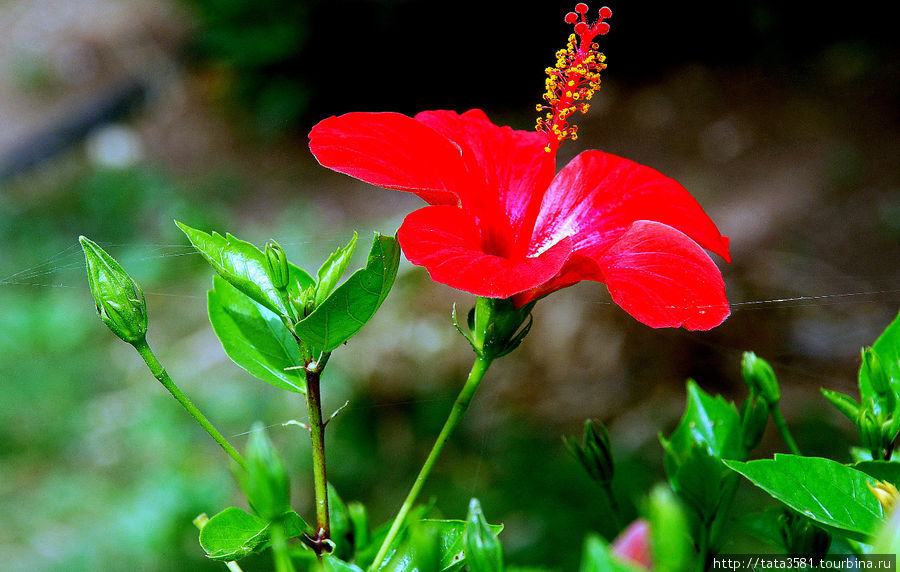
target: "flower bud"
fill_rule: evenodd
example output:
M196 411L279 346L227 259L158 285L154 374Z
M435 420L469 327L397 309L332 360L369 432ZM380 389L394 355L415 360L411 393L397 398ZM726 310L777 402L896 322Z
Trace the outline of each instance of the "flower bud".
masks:
M768 422L769 412L769 404L763 399L754 399L750 398L745 402L742 413L742 421L743 444L748 451L754 449L761 441Z
M892 414L896 405L896 396L891 386L889 377L885 371L881 360L879 356L872 347L862 349L861 353L862 361L862 369L868 379L876 397L876 405L883 413Z
M777 379L773 370L769 364L763 359L758 357L754 352L744 352L742 362L742 375L746 383L752 392L759 394L770 406L776 403L780 400L780 390Z
M98 313L101 319L118 337L132 345L145 339L148 323L145 299L141 288L114 259L95 243L82 235L79 240L84 252L90 288L95 301Z
M650 569L652 565L651 550L651 538L650 524L645 520L639 519L634 521L614 539L610 549L611 553L644 569Z
M469 569L486 572L503 571L503 552L501 544L496 534L491 529L484 518L479 501L473 497L470 502L464 536L464 548L466 563Z
M489 298L479 296L474 307L470 311L468 317L469 334L464 333L456 320L455 309L453 319L455 326L468 340L477 354L482 357L494 359L504 356L518 347L530 330L533 320L530 315L535 302L516 308L511 298L503 299Z
M609 436L607 429L603 424L599 424L599 431L592 420L587 420L584 427L583 442L580 446L573 438L564 438L564 443L570 454L578 460L593 479L605 486L611 483L614 473L614 467Z
M832 540L829 533L815 525L807 518L789 509L785 509L779 519L781 523L781 534L785 549L788 554L796 554L809 555L815 557L823 557L827 552Z
M282 460L260 424L255 424L251 432L246 454L247 472L238 474L238 479L252 509L261 517L267 520L273 520L290 510L290 491L289 478Z
M879 459L883 456L884 441L883 437L882 424L870 409L861 410L856 422L860 438L864 447L871 452L873 459Z
M265 250L265 254L267 266L267 273L274 287L280 291L286 290L289 283L290 273L287 257L282 247L276 241L269 241L266 245Z

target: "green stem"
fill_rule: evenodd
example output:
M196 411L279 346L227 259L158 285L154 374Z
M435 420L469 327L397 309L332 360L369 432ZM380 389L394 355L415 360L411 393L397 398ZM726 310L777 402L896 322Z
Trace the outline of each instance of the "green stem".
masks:
M315 502L317 521L317 534L315 540L317 554L321 554L325 546L325 541L330 538L330 530L327 483L325 445L324 437L325 425L322 414L320 380L321 373L325 360L320 359L317 363L310 363L306 370L306 382L308 411L313 460Z
M796 442L793 438L786 421L781 412L776 402L771 409L771 416L777 428L788 447L791 452L796 455L800 455L802 454Z
M189 399L172 380L151 349L144 338L132 344L144 360L153 375L222 448L240 467L246 470L246 464L243 458L238 452Z
M620 505L614 493L610 482L602 485L602 487L607 497L613 519L613 524L617 532L621 531L623 527L621 511Z
M457 397L437 439L434 444L400 509L369 570L375 570L380 565L401 529L442 450L467 409L482 379L492 362L492 358L479 356L474 363L464 386Z

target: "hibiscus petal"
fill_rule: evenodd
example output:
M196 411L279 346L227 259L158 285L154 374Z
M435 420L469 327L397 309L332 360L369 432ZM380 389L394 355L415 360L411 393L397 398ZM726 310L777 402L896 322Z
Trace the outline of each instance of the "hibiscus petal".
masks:
M496 125L480 110L474 109L461 114L451 111L428 111L417 114L414 119L427 125L459 146L474 188L463 200L463 207L475 213L492 227L509 229L506 238L508 247L522 239L523 254L529 238L520 237L520 227L530 209L536 210L547 187L554 176L556 155L544 151L546 135L532 131L522 131Z
M459 194L469 187L467 170L461 156L459 147L421 122L401 114L389 112L379 113L354 112L339 116L333 116L318 123L310 132L310 150L323 166L381 187L413 192L430 204L459 205Z
M636 319L654 328L683 326L691 330L708 330L720 324L730 313L721 273L706 252L687 235L669 226L654 221L637 221L625 232L598 261L613 300Z
M571 251L571 241L563 240L537 257L514 259L484 253L481 235L472 216L461 209L448 206L432 206L417 210L407 216L398 232L398 239L409 262L426 267L433 280L480 296L506 298L534 287L552 278L562 267Z
M587 151L578 155L556 175L545 195L532 238L530 252L534 253L548 247L564 236L572 236L576 242L575 250L593 258L599 257L637 220L653 220L675 228L688 235L703 247L717 253L729 262L728 238L721 235L715 225L697 202L681 184L653 169L614 155L598 151Z

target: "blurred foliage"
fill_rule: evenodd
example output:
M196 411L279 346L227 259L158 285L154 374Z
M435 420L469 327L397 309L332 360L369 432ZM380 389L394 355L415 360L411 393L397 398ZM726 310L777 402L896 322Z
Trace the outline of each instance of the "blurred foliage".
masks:
M214 88L223 96L233 98L236 108L249 115L257 130L264 135L274 135L295 124L306 112L309 102L309 78L302 73L302 61L303 49L308 40L310 24L309 15L310 2L282 0L183 0L195 15L197 28L193 38L194 57L208 65Z

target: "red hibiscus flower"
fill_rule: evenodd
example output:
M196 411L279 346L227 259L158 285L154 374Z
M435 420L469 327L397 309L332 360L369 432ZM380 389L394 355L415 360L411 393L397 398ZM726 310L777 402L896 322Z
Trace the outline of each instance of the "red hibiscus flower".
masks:
M641 322L653 327L679 327L704 331L721 323L729 313L722 276L704 248L729 260L728 241L681 184L648 167L602 151L584 151L556 173L555 154L563 140L577 138L577 130L566 121L574 111L587 111L587 101L599 85L599 71L606 67L592 39L608 30L609 9L601 9L599 20L591 27L583 20L587 7L581 4L565 20L576 25L567 49L557 53L557 67L548 69L546 117L539 120L537 133L494 125L482 111L426 111L411 117L396 113L351 113L322 120L310 132L310 149L321 165L381 187L413 192L430 205L408 214L397 235L408 260L427 269L434 280L483 297L512 298L517 307L585 279L605 283L614 301Z

